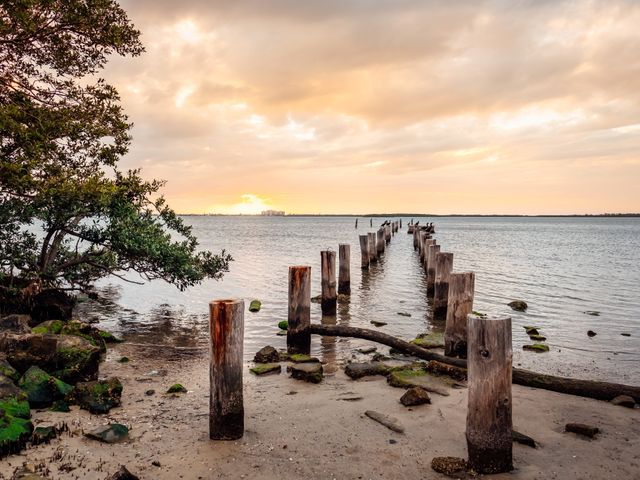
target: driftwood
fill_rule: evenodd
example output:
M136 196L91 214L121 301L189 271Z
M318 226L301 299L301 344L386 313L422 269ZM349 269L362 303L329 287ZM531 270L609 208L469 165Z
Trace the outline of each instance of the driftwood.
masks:
M512 373L512 383L520 385L548 390L566 394L609 401L620 395L628 395L634 398L636 402L640 402L640 387L614 383L567 378L537 373L527 370L513 368ZM380 332L362 328L339 325L329 325L311 324L309 333L329 336L354 337L377 342L407 353L424 360L435 360L450 365L466 369L467 364L466 360L447 357L428 350L400 339Z

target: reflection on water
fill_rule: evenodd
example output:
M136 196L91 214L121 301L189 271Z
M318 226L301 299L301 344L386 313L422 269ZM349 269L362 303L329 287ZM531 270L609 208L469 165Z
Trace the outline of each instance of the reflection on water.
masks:
M640 383L640 268L640 219L622 218L414 218L422 223L436 221L436 237L443 251L454 252L454 271L476 271L475 311L510 315L513 319L514 364L531 369L570 376ZM208 281L183 293L159 280L140 286L113 279L101 283L103 299L79 304L78 314L137 342L191 346L207 345L208 301L221 297L243 298L247 306L253 297L263 301L260 313L245 312L245 355L248 360L263 345L285 348L286 339L277 335L277 322L286 319L288 266L309 264L312 268L312 297L320 292L320 250L348 242L356 253L359 249L358 235L372 230L366 218L356 231L352 217L186 217L204 248L218 251L225 247L236 259L222 281ZM319 304L312 304L312 321L371 328L372 319L388 323L380 331L408 339L431 329L443 328L430 322L425 275L406 229L409 218L404 219L405 228L394 236L381 261L362 271L358 254L352 255L351 276L352 293L348 301L339 301L336 318L322 318ZM312 352L324 359L350 359L354 349L367 341L313 337ZM548 339L552 352L545 354L522 353L522 345L528 341L523 325L536 325ZM512 299L524 299L530 306L526 313L513 312L506 305ZM586 337L587 329L597 331L595 338ZM600 311L600 316L585 315L584 311ZM411 317L400 316L398 312L410 312Z

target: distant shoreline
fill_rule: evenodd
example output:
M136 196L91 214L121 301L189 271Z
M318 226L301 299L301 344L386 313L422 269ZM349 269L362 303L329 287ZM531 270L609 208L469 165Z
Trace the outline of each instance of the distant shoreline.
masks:
M480 218L485 217L490 218L494 217L511 218L612 218L633 218L640 217L640 213L592 214L542 214L538 215L516 214L443 214L421 213L398 213L342 214L290 214L275 216L256 214L221 214L211 213L207 214L189 213L179 213L178 216L208 216L251 217L281 218L286 217L347 217L360 218L369 217L373 218L382 217L476 217Z

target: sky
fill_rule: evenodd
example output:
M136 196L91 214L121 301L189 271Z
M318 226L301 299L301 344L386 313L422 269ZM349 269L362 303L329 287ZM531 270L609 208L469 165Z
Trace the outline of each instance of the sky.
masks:
M168 180L164 192L170 204L180 213L257 213L269 207L292 213L360 214L390 212L478 214L572 214L640 211L640 2L631 0L583 1L276 0L228 1L186 0L120 0L141 33L147 52L137 58L112 58L103 76L119 90L125 110L134 124L132 146L121 166L142 169L144 177Z

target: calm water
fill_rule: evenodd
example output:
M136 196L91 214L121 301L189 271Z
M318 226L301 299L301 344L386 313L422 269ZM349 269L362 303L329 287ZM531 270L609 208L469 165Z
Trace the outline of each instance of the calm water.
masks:
M640 218L454 218L415 218L423 223L434 220L442 251L454 252L454 270L476 272L475 311L512 315L514 365L554 374L640 384ZM235 259L223 281L208 281L183 293L159 281L140 286L112 280L102 282L103 291L114 301L97 305L94 301L81 305L82 313L100 320L103 327L118 332L132 341L189 346L206 345L208 302L214 298L233 297L263 301L260 313L245 313L245 354L248 359L263 345L285 348L286 337L277 336L277 322L287 318L287 266L305 264L312 266L312 295L320 294L320 249L337 249L339 243L351 243L352 294L349 303L339 306L337 318L322 318L319 305L312 303L312 322L334 323L372 328L371 319L389 323L381 331L407 339L435 327L430 324L425 278L412 247L412 236L405 233L409 218L403 218L403 229L393 238L382 261L368 272L361 272L358 235L370 231L368 218L359 218L359 230L354 229L354 217L186 217L204 248L218 251L224 247ZM354 348L367 342L347 339L321 339L314 335L312 350L328 362L352 357ZM529 342L523 325L538 325L552 351L542 354L522 351L522 345ZM530 306L526 313L513 312L506 304L513 299L524 299ZM584 311L600 311L600 316L588 316ZM589 329L598 333L593 339L586 336ZM411 317L399 316L398 312L410 312ZM375 228L384 219L373 219Z

